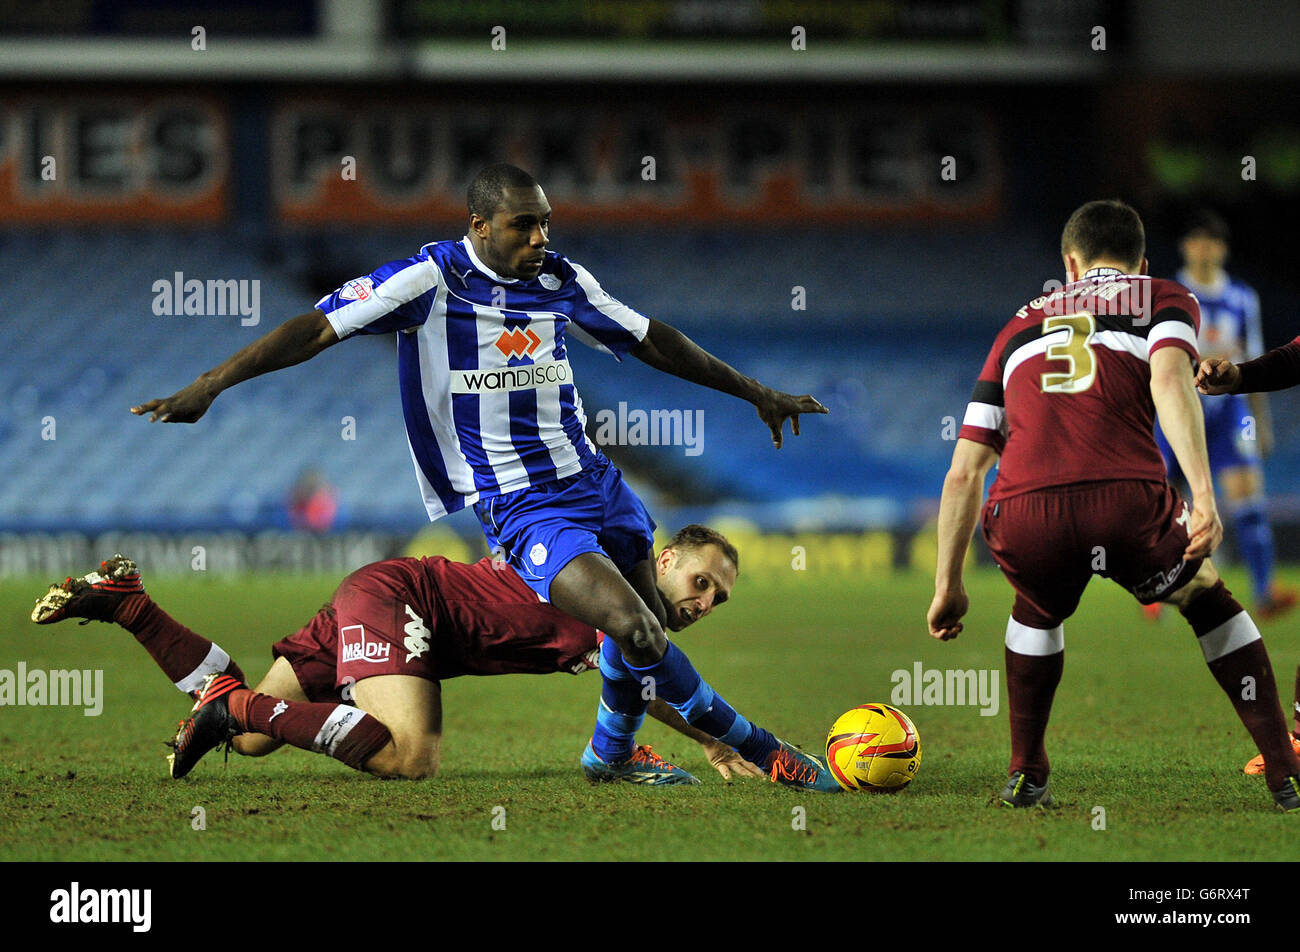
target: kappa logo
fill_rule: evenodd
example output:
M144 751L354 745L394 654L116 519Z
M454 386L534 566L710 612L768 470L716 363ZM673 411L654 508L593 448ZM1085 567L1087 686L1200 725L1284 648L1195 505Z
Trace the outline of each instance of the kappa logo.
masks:
M273 720L280 715L284 713L288 710L288 705L285 700L281 699L276 704L270 717L268 718L268 722Z
M415 658L424 655L429 649L430 632L422 620L408 604L404 609L411 620L404 626L405 635L404 646L408 652L405 661L409 663Z
M1166 591L1170 590L1180 578L1187 563L1180 561L1165 572L1159 572L1133 588L1134 593L1140 600L1151 601L1160 599Z
M349 282L340 290L340 297L351 300L364 301L371 296L373 289L373 280L368 277L362 277Z
M372 663L381 663L389 659L391 645L367 639L362 625L353 625L340 628L341 658L342 662L361 661Z
M576 675L588 670L593 670L598 669L601 648L597 647L592 649L572 664L569 669L571 673Z
M1188 509L1187 505L1184 501L1182 513L1175 521L1179 524L1183 525L1184 529L1190 534L1190 521L1191 517L1189 507Z
M531 356L541 342L537 334L530 330L511 329L511 330L503 331L494 344L507 359L514 357Z

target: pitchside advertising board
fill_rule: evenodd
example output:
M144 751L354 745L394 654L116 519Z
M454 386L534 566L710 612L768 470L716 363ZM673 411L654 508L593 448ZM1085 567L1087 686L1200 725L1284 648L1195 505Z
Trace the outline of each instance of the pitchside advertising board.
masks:
M530 0L497 0L492 5L493 23L526 24L526 35L604 40L662 38L688 38L715 41L721 38L751 38L759 41L789 34L792 24L799 24L819 39L869 39L873 41L964 41L971 45L1006 42L1013 23L1027 16L1015 0L820 0L814 3L785 0L659 0L637 3L597 2L590 0L550 0L541 7ZM444 0L390 0L390 37L437 40L449 37L480 37L484 33L482 4L448 2ZM1075 5L1096 6L1099 0L1074 0ZM1055 17L1069 11L1051 10Z
M28 95L7 96L0 110L0 222L19 223L79 222L121 224L135 222L216 223L226 218L229 202L229 121L227 104L215 97L124 93L56 96Z
M453 94L434 100L344 104L323 99L286 99L273 111L271 135L274 202L282 221L297 224L460 222L465 216L465 186L477 169L491 161L508 160L530 171L543 185L559 220L600 223L693 224L832 222L849 223L864 218L986 218L999 209L1002 176L992 121L980 106L918 109L875 101L850 108L793 99L774 106L757 91L726 101L682 96L673 101L642 100L634 111L621 102L547 95L545 105L501 100L470 102Z
M724 99L652 96L631 110L613 97L549 97L545 108L521 104L518 97L472 98L450 93L434 99L359 98L350 90L334 96L272 95L261 135L241 142L240 169L266 170L257 190L270 183L272 217L289 226L459 223L465 218L465 187L476 170L491 161L512 160L540 179L558 215L567 222L717 225L809 221L849 223L862 219L984 218L997 213L1003 180L994 123L982 105L917 108L875 99L849 108L784 97L778 109L755 87ZM188 94L99 89L48 95L21 91L5 97L0 109L0 223L133 223L217 224L231 220L241 200L232 176L232 131L246 107L241 93Z

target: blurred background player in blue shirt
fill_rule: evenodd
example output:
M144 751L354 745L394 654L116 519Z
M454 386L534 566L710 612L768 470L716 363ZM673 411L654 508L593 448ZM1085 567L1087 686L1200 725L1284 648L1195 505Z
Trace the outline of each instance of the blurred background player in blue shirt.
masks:
M1251 577L1255 616L1267 620L1296 606L1297 592L1273 583L1274 545L1266 508L1261 460L1271 452L1274 438L1266 393L1201 395L1212 477L1222 489L1224 508L1235 531L1236 548ZM1225 359L1238 363L1260 356L1264 350L1258 294L1250 286L1228 274L1224 267L1229 251L1229 228L1223 217L1205 208L1189 218L1179 246L1184 265L1175 278L1199 300L1202 317L1198 346L1202 359ZM1178 465L1157 420L1156 437L1172 480L1180 478ZM1149 617L1159 617L1159 604L1146 607Z

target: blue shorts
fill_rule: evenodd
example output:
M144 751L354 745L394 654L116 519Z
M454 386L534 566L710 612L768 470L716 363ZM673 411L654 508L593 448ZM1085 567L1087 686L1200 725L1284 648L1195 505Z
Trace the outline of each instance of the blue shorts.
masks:
M653 554L655 524L640 500L624 482L620 471L602 455L593 464L578 474L550 483L520 489L476 503L474 508L493 552L500 550L519 575L544 601L548 601L551 580L575 557L592 551L606 554L624 575Z
M1244 396L1238 393L1211 396L1201 395L1209 462L1212 476L1216 476L1224 469L1259 466L1260 460L1256 440L1245 438L1254 432L1254 425L1247 426L1253 414ZM1164 458L1171 480L1180 475L1180 469L1171 447L1157 423L1155 430L1156 442Z

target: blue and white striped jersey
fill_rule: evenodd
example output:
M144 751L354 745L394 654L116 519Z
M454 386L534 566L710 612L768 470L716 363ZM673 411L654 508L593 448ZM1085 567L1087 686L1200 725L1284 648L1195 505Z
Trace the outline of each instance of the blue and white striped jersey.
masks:
M619 359L646 336L649 319L608 295L586 269L551 251L537 277L524 280L501 277L481 262L468 238L426 244L415 256L383 265L369 275L351 281L316 303L341 339L353 334L398 332L399 382L408 441L426 507L431 521L491 496L571 476L596 459L599 452L584 433L586 419L567 356L566 333Z
M1238 363L1261 356L1264 348L1258 295L1251 287L1224 273L1219 284L1208 286L1197 284L1185 268L1178 273L1177 280L1194 293L1200 305L1202 317L1198 347L1202 358L1222 357Z

